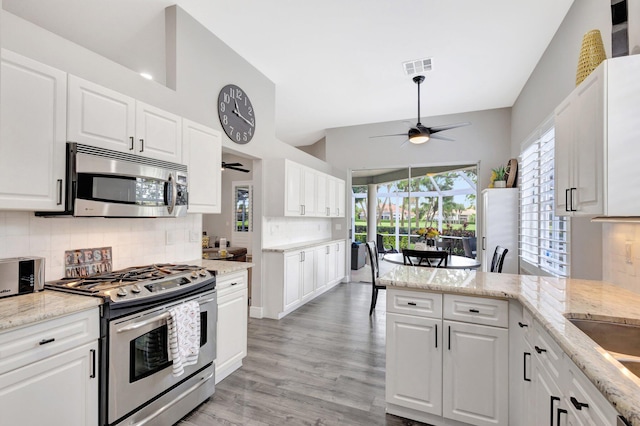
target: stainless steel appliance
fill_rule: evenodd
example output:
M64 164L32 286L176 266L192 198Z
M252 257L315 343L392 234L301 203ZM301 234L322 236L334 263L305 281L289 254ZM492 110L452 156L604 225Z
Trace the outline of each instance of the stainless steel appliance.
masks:
M188 195L187 169L185 165L152 159L147 157L69 142L67 146L66 185L65 212L35 212L39 216L123 217L175 217L187 215ZM59 181L59 200L62 204L62 181Z
M214 393L215 373L217 309L216 278L214 272L192 265L159 264L141 267L135 267L81 279L73 278L59 280L45 283L45 288L100 297L104 299L101 311L100 364L100 425L168 425L176 422ZM172 373L172 363L169 359L167 318L172 307L193 299L200 304L200 349L197 363L185 367L183 376L174 377Z
M17 258L0 259L0 297L30 293L43 290L44 282L45 259L40 257L21 257Z

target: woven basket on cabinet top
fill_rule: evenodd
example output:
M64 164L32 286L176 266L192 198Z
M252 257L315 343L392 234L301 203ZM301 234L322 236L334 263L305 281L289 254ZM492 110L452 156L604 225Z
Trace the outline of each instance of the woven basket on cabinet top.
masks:
M583 36L582 44L579 57L576 75L576 87L602 62L606 60L606 56L602 39L601 34L599 30L591 30Z

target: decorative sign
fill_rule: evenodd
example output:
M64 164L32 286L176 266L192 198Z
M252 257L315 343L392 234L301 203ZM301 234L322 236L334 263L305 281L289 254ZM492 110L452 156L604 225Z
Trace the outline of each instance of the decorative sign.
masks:
M85 277L112 271L112 247L97 248L79 249L65 251L65 277L69 278L74 277Z

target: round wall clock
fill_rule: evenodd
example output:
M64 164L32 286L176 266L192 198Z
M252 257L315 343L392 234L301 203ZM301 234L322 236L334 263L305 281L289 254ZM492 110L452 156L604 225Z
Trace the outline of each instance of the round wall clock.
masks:
M228 137L234 142L240 144L246 144L251 140L255 132L255 113L251 101L244 91L240 87L230 84L222 88L219 94L218 101L218 112L221 125Z

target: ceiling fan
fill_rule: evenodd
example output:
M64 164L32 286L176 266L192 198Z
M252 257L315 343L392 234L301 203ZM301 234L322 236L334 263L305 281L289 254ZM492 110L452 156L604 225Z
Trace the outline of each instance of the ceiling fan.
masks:
M420 84L424 81L425 77L422 75L413 76L413 81L418 85L418 121L415 127L410 128L407 133L403 133L387 135L372 136L371 138L397 136L406 136L409 142L416 144L421 144L427 142L430 138L450 141L454 141L453 139L438 135L436 133L454 128L466 126L472 124L469 122L465 122L447 125L427 127L421 124L420 119Z
M243 164L239 163L230 163L222 162L222 170L228 169L242 172L247 173L251 170L242 168Z

